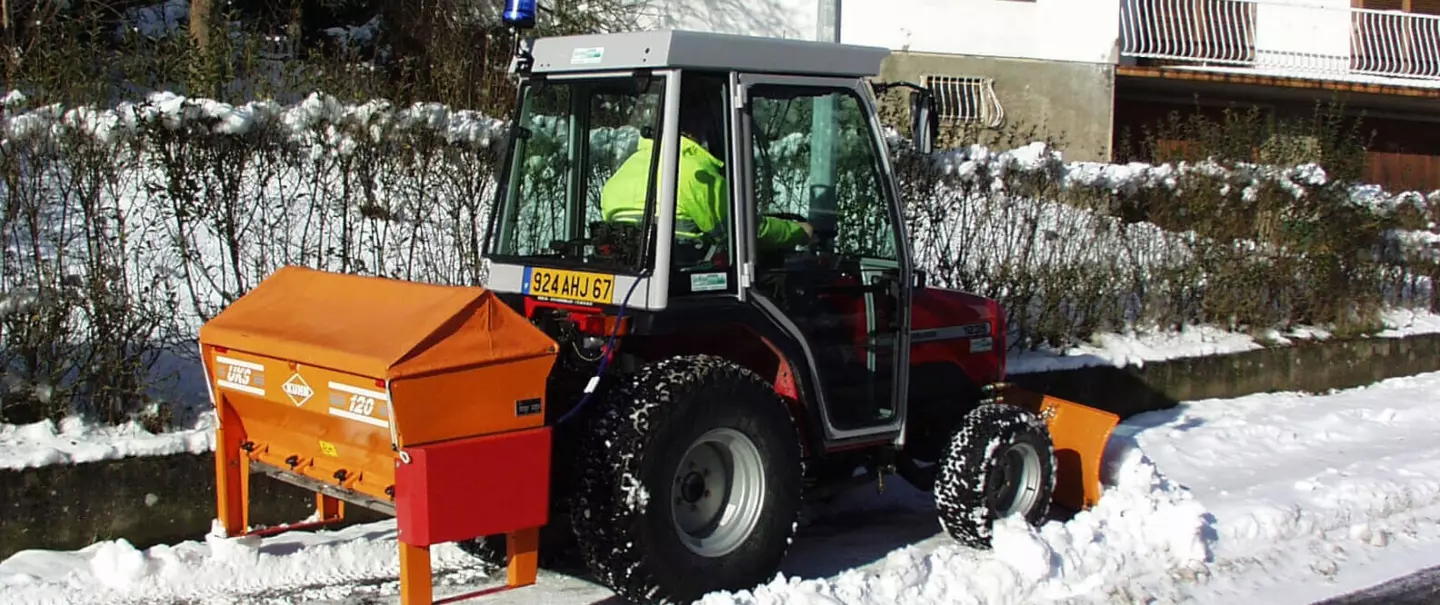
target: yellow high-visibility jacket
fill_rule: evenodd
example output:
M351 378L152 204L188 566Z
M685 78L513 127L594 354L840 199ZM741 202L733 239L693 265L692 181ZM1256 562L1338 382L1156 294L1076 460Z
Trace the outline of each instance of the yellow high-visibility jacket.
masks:
M676 204L675 232L678 237L697 238L707 235L720 242L729 240L725 233L721 233L729 207L728 186L724 174L724 164L706 149L687 137L681 137ZM601 198L602 217L606 221L639 223L643 214L653 140L644 138L638 141L636 152L627 159L605 184ZM770 217L759 217L758 245L764 248L792 248L805 243L808 237L800 225L792 221Z

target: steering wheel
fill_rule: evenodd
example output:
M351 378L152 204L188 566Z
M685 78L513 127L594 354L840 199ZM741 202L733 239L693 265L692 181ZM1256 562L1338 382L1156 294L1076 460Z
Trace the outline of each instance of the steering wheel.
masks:
M809 221L808 217L797 213L789 212L768 212L764 214L767 216L787 220L803 222L807 222Z

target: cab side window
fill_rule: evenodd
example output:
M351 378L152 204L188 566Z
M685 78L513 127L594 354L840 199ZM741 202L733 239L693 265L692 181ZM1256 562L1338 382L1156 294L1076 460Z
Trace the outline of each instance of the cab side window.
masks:
M890 260L896 260L895 226L886 204L879 152L874 143L864 106L853 91L810 88L800 89L762 85L751 88L753 157L756 203L762 217L808 221L815 231L818 246L842 256ZM783 241L772 232L784 232L772 222L762 218L758 225L759 247Z

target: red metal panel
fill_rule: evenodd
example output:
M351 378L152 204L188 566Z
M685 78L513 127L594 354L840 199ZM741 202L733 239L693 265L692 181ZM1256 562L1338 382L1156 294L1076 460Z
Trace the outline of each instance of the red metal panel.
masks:
M995 327L1001 309L994 302L972 294L933 287L915 291L912 307L912 333L937 329L956 328L968 324L983 323L989 325L992 334L996 332ZM971 338L956 337L913 343L911 350L911 367L935 363L950 363L961 369L974 385L981 385L1003 380L1005 367L1004 338L993 340L988 351L970 352Z
M395 496L396 514L400 541L415 546L425 546L544 526L548 520L551 435L549 426L531 429L430 444L404 449L410 458L409 464L397 459Z

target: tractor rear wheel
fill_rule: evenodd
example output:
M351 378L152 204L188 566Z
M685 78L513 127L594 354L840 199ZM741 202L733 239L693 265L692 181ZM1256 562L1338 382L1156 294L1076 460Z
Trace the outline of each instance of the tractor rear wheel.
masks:
M1056 480L1053 445L1044 421L1033 412L1007 404L988 404L977 407L965 416L942 459L934 488L935 501L942 527L956 540L968 546L982 549L991 547L995 520L1019 514L1034 526L1040 524L1048 513Z
M646 366L618 382L586 439L571 519L581 554L597 580L634 603L695 600L710 591L747 589L772 578L786 553L799 513L802 477L799 435L792 418L771 386L751 371L715 356L691 356L667 359Z

